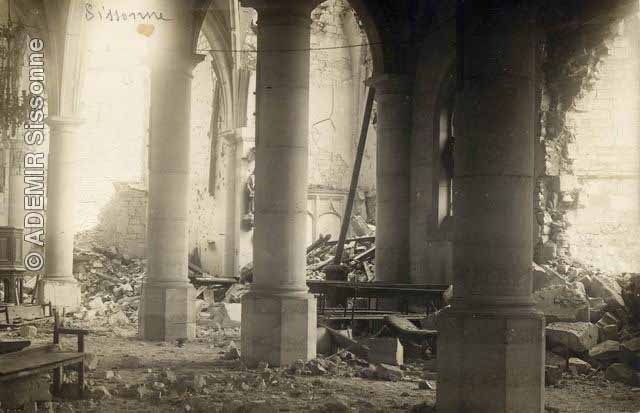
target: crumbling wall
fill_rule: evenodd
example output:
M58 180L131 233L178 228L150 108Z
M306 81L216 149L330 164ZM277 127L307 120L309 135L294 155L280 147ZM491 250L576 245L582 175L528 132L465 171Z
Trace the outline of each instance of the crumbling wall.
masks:
M99 216L98 233L103 247L115 247L121 254L125 254L131 257L141 258L145 256L145 246L147 211L148 200L146 188L139 184L121 183L114 183L114 196L103 208Z
M188 224L189 238L189 252L197 251L201 264L205 270L212 274L223 275L226 227L225 223L227 190L228 181L235 177L226 175L227 164L234 155L229 144L220 136L212 136L212 107L214 84L214 76L212 75L211 56L207 55L204 61L193 70L191 112L191 138L190 195ZM210 170L212 156L216 156L215 169L215 187L210 191ZM201 33L198 48L204 50L211 49L208 43Z
M541 51L543 63L540 80L540 126L536 148L535 234L536 240L535 261L544 264L559 257L572 257L608 271L637 270L640 243L638 197L640 138L638 123L638 51L637 31L629 30L638 17L632 16L623 22L590 26L589 30L560 31L549 35Z
M573 257L608 272L640 271L640 35L639 31L640 21L636 15L618 24L616 37L606 42L608 52L599 65L598 77L591 90L576 101L575 110L567 113L567 123L577 138L567 146L567 158L573 160L573 170L576 176L579 193L578 205L567 214L567 238Z

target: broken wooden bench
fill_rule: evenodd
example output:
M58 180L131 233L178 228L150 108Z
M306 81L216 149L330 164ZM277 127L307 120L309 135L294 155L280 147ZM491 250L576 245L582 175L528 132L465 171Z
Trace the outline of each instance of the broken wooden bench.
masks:
M53 370L53 393L59 395L61 391L63 378L63 367L70 365L77 365L78 377L78 395L83 396L84 386L85 337L89 332L88 330L78 329L60 328L58 317L56 315L54 325L53 340L52 344L38 346L0 355L0 385L4 385L23 378L46 373ZM77 351L62 350L60 346L60 335L77 335Z

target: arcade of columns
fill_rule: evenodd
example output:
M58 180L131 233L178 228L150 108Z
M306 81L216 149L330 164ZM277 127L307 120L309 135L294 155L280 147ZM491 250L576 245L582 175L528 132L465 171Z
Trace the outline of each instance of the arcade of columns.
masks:
M454 302L439 320L439 355L438 412L543 411L544 349L544 318L534 310L531 297L533 158L536 35L535 12L529 2L501 0L488 9L486 2L464 2L464 30L458 32L465 46L457 51L461 66L456 107L457 113L454 270ZM272 365L286 365L297 359L308 360L316 356L316 301L307 291L305 276L305 249L307 180L310 14L321 0L241 0L242 5L258 10L258 64L257 68L256 197L254 248L255 280L242 303L242 357L249 366L265 361ZM193 31L198 22L181 0L163 0L166 13L178 18L158 28L152 65L148 229L148 268L140 312L140 336L147 340L193 339L195 333L195 292L187 277L187 190L189 183L189 131L191 72L201 57L193 53ZM410 148L413 78L401 70L377 73L370 82L378 100L377 219L376 270L380 282L410 282ZM72 207L75 197L71 169L78 112L62 110L48 121L51 127L48 193L46 268L40 300L71 307L79 303L79 290L72 277ZM74 32L66 31L66 42L73 41ZM480 22L471 16L484 16Z

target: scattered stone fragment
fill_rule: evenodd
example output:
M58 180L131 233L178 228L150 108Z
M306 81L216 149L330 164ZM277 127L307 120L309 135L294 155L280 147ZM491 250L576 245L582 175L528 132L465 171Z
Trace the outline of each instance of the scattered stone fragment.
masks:
M633 370L625 364L619 363L614 363L607 368L605 372L605 378L608 380L620 382L630 385L634 384Z
M596 345L589 350L589 357L595 360L607 362L618 360L620 353L620 343L612 340L608 340L603 342Z
M591 366L590 364L578 358L572 357L568 361L568 366L570 371L574 374L586 374L590 372Z
M111 394L105 386L96 386L92 388L91 387L90 393L91 397L100 400L107 399L111 398Z
M207 385L205 376L203 375L195 374L192 379L193 389L197 392L199 392L203 390L206 386Z
M95 297L89 301L87 305L88 308L93 310L102 309L104 306L103 299L102 301L101 297Z
M177 382L177 378L176 373L169 369L165 369L162 374L164 381L170 384L174 384Z
M402 369L396 366L389 365L382 363L377 366L376 371L376 377L383 380L390 381L399 381L403 379L404 374Z
M429 402L422 402L411 407L410 412L411 413L435 413L436 411L436 407L433 403Z
M586 352L598 343L598 328L590 322L576 322L574 323L560 322L550 324L546 327L545 332L547 338L550 344L555 345L560 345L574 352L579 353Z
M607 308L613 310L621 308L624 308L625 304L622 295L622 291L621 287L615 279L602 275L593 275L591 283L591 295L595 297L599 297L603 298L607 305Z
M86 370L91 371L95 371L98 365L99 359L97 354L93 353L85 353L84 365L85 369Z
M533 263L533 290L534 292L546 287L553 285L564 285L567 281L558 273L548 266L544 265L543 266Z
M231 342L224 355L224 359L227 360L235 360L239 359L241 355L239 350L234 343L235 342Z
M211 319L214 324L219 324L223 328L239 328L241 324L241 304L237 303L217 303L210 306L209 311L211 314Z
M420 380L418 383L418 388L421 390L434 390L434 386L427 380Z
M38 331L36 327L34 326L29 325L25 325L20 328L19 333L21 337L26 338L35 338L37 335Z

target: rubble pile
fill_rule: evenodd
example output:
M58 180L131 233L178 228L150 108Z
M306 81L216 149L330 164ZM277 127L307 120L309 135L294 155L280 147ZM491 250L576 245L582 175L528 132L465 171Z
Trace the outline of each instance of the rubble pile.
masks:
M111 326L125 326L130 323L136 323L142 285L145 274L145 260L127 257L126 255L121 255L113 248L107 251L95 246L90 249L81 247L74 250L74 274L81 285L82 295L82 308L74 313L74 318L91 323L99 319Z
M374 263L375 241L375 237L363 237L360 239L345 243L342 264L348 268L348 281L353 282L371 282L374 280L375 268ZM330 243L328 240L307 253L307 279L316 280L321 280L325 279L324 267L333 262L336 251L336 242ZM319 240L323 240L322 235Z
M350 225L350 232L344 247L342 265L346 267L348 272L348 282L374 282L375 267L374 263L375 251L375 227L366 223L362 217L357 215L352 217ZM325 280L326 276L323 269L334 261L336 250L337 240L332 240L330 234L326 235L320 234L319 238L307 247L307 253L306 257L307 263L306 276L308 280ZM249 263L241 269L241 282L252 282L253 276L253 263Z
M548 385L557 384L563 373L592 375L604 371L604 379L640 387L640 274L610 275L566 258L561 258L546 265L534 265L534 297L538 309L546 314L547 363L545 376ZM564 362L552 363L555 356L560 356Z

